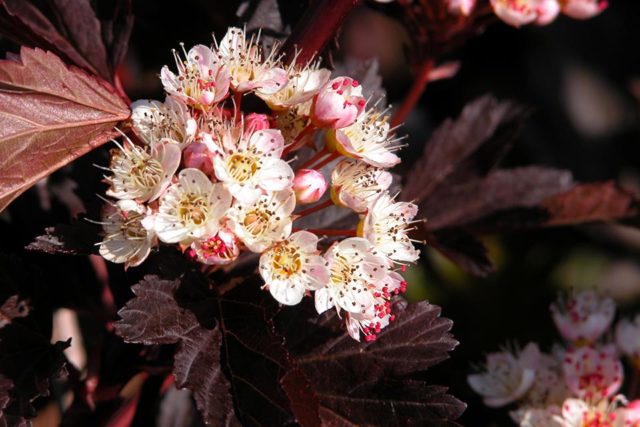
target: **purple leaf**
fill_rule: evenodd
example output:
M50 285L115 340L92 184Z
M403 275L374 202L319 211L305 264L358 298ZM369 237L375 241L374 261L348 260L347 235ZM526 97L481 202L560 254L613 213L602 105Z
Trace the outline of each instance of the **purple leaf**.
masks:
M180 284L180 280L163 280L155 276L147 276L139 283L134 285L132 289L136 297L128 302L119 312L121 319L114 324L116 332L128 342L148 344L169 344L179 342L178 350L174 356L174 373L178 387L187 387L193 391L197 406L207 423L215 425L237 425L235 418L228 382L221 370L220 355L221 333L217 326L211 329L201 326L194 313L179 306L174 296Z
M12 200L40 179L117 135L113 128L129 117L130 110L111 86L73 67L67 67L56 55L37 49L23 48L21 50L21 62L10 60L0 61L0 210L4 209Z
M439 317L440 309L425 302L410 305L403 301L398 301L393 305L398 317L396 322L383 330L376 341L368 343L357 343L341 330L334 329L337 319L334 313L319 319L305 321L302 307L295 307L299 313L285 312L278 316L277 324L285 337L292 355L309 380L320 402L320 415L324 425L348 426L357 425L379 425L381 419L396 425L433 425L444 424L460 416L465 407L461 402L446 393L446 389L407 379L407 375L422 371L447 358L449 353L457 344L449 332L452 324L450 320ZM394 417L387 416L392 409L396 412Z
M97 247L95 244L101 240L98 234L98 229L94 226L81 221L70 224L60 224L53 227L46 227L44 235L36 237L35 241L26 246L25 250L41 252L52 254L81 255L97 254Z
M468 104L456 120L447 120L435 131L428 142L421 158L417 160L405 179L405 184L401 199L408 200L415 199L420 201L426 198L463 165L473 154L503 126L509 124L521 115L522 109L509 102L499 102L490 96L485 96ZM506 143L501 138L501 144Z
M427 227L433 231L447 227L469 224L497 211L518 207L531 207L535 206L545 199L568 190L572 185L571 174L566 171L531 166L506 170L498 170L491 173L484 178L472 180L455 185L441 188L420 204L421 213L427 218Z
M6 300L0 307L0 329L9 324L10 324L13 319L20 317L26 317L29 313L29 307L27 301L20 301L18 295L13 295Z
M98 20L89 0L51 0L49 7L39 7L29 0L6 0L0 4L0 32L18 44L50 50L71 63L101 77L100 78L113 83L116 69L124 57L133 22L130 0L117 0L113 8L112 19L103 21Z

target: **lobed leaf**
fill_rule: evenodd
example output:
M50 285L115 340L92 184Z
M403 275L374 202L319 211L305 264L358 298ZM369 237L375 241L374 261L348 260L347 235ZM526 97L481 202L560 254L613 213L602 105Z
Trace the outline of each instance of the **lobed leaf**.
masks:
M428 219L427 227L434 230L471 223L497 211L518 207L531 207L535 206L547 198L568 190L573 186L571 175L568 171L532 166L505 170L499 170L492 172L484 178L474 179L461 183L441 188L420 204L421 213Z
M395 425L453 425L448 422L460 416L466 405L446 393L446 388L433 386L406 378L411 374L422 371L447 358L449 353L457 344L449 332L452 322L440 317L440 308L424 302L409 305L404 301L397 301L394 305L394 312L398 313L396 322L383 330L376 341L368 343L357 343L342 331L335 329L337 315L333 313L318 320L304 320L304 315L297 313L283 313L277 323L288 343L288 347L299 366L304 371L320 402L320 415L323 425L340 426L369 425Z
M46 6L30 0L4 0L0 5L0 33L19 44L49 50L71 63L101 77L100 78L113 83L116 69L124 57L133 24L133 18L130 0L118 0L113 3L111 20L99 20L89 0L51 0Z
M216 425L237 425L229 392L229 383L222 372L220 361L221 332L217 326L212 329L202 327L194 313L179 306L174 296L180 285L180 280L163 280L155 276L147 276L139 283L134 285L132 289L136 297L128 302L118 313L122 319L114 324L116 332L128 342L148 344L167 344L179 342L178 350L174 356L174 373L178 387L187 387L193 391L196 404L206 423Z
M4 209L10 202L40 179L117 135L113 128L129 117L131 111L111 86L73 67L68 67L54 54L37 49L31 49L22 47L20 61L0 60L0 210Z
M415 199L419 201L426 199L430 194L443 184L445 180L460 169L469 169L465 163L477 150L504 126L513 126L513 122L519 119L522 114L522 109L509 102L499 102L491 96L484 96L468 104L456 120L448 119L435 131L427 143L421 158L417 160L405 178L405 183L401 198L405 200ZM500 148L511 140L504 138L499 138L499 144L491 151L500 152Z

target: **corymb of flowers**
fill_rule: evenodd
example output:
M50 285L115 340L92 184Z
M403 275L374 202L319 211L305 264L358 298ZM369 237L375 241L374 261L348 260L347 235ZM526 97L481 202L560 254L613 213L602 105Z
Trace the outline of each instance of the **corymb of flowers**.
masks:
M387 169L401 162L396 153L400 146L385 111L381 111L374 100L365 99L360 82L344 75L332 78L330 71L312 63L302 66L284 64L274 49L266 53L255 38L248 39L242 29L232 27L214 47L199 45L175 54L176 70L165 66L159 74L166 93L165 101L139 100L133 104L132 122L137 141L126 138L113 152L106 176L109 200L102 219L104 237L99 250L105 259L130 267L140 265L158 244L176 244L188 256L212 269L232 263L245 253L259 253L259 272L266 288L280 304L296 305L306 296L313 296L318 314L334 308L342 318L351 337L370 341L394 319L390 299L407 288L400 271L420 257L409 234L417 212L416 204L398 201L389 191L393 179ZM353 214L352 229L305 228L313 215L321 215L325 209L342 209ZM249 104L244 95L251 94L252 113L243 106Z

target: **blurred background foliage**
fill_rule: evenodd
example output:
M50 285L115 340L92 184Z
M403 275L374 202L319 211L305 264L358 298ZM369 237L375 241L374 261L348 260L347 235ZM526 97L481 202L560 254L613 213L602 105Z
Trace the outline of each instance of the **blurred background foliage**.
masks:
M617 179L630 188L640 189L640 24L640 3L636 0L613 0L608 10L595 19L582 22L561 17L550 26L515 29L498 22L439 61L460 60L462 68L454 78L430 84L400 132L408 134L408 146L402 153L404 169L420 154L429 135L443 119L457 115L466 103L487 92L503 100L511 99L532 109L513 150L504 161L508 166L538 164L571 170L578 181ZM509 340L524 344L530 340L538 341L547 350L557 338L547 309L559 290L598 288L616 298L624 313L640 309L640 231L627 225L604 224L577 228L562 228L485 237L497 270L486 278L470 277L427 246L423 250L422 262L408 271L408 297L413 300L426 299L443 307L443 315L454 320L453 332L461 344L450 359L426 374L433 383L450 385L452 393L470 405L460 422L472 426L501 426L510 424L505 411L488 410L465 384L470 365ZM161 98L161 85L157 75L162 65L172 63L171 51L181 40L187 45L209 42L212 32L219 37L229 25L238 23L236 12L241 2L201 0L162 1L134 0L136 20L128 56L120 77L130 98ZM411 83L411 73L405 57L405 44L409 36L393 17L393 5L365 3L351 15L341 33L333 57L377 58L390 104L399 104ZM34 189L18 200L10 212L22 212L11 227L3 225L0 249L10 249L28 242L57 216L63 223L65 216L55 202L49 214L21 211L19 206L35 196ZM280 1L280 10L286 21L295 22L307 6L304 1ZM55 262L41 255L31 255L30 261L55 269ZM100 205L93 194L77 194L88 204ZM86 170L85 179L99 179L98 172ZM1 47L14 52L15 47L0 39ZM91 154L103 164L105 152Z

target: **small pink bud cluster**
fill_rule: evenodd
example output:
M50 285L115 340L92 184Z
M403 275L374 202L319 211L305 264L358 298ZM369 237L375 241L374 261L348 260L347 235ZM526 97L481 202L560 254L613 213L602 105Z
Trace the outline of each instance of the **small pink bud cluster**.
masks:
M609 341L611 327L615 314L615 303L609 298L604 298L592 291L585 291L560 300L551 305L552 317L566 345L556 345L550 354L541 353L536 343L530 343L522 350L506 350L488 355L484 371L468 376L468 382L472 389L483 397L484 403L491 407L502 407L508 404L515 404L516 408L511 413L512 419L521 426L584 427L605 427L640 426L640 401L628 402L624 395L618 393L623 383L624 371L621 356L628 356L634 369L638 369L638 355L640 351L640 323L637 319L633 321L621 320L615 328L615 342Z
M588 19L598 15L608 6L607 0L489 0L496 16L506 23L515 27L530 24L547 25L554 21L560 13L575 19ZM476 5L476 0L448 0L449 11L456 15L470 16Z
M398 271L419 258L409 234L418 209L413 203L397 202L388 192L392 176L386 169L401 161L395 153L400 145L393 134L387 113L368 105L359 82L343 75L331 79L331 72L314 64L302 66L284 64L274 50L265 53L257 39L248 39L242 29L233 28L213 47L199 45L175 54L175 70L163 66L160 77L166 93L165 101L141 100L133 104L132 127L137 137L135 142L128 138L113 151L106 179L110 199L103 216L104 239L99 251L107 260L137 267L160 244L175 245L196 262L210 266L207 271L233 264L245 251L260 254L259 271L267 289L280 304L295 305L306 296L313 296L318 313L333 308L341 315L351 336L358 341L362 335L369 342L396 317L392 314L392 297L406 290L406 283ZM314 214L330 207L352 211L360 220L350 229L332 229L309 227ZM242 102L247 93L263 102L259 113L249 110Z

